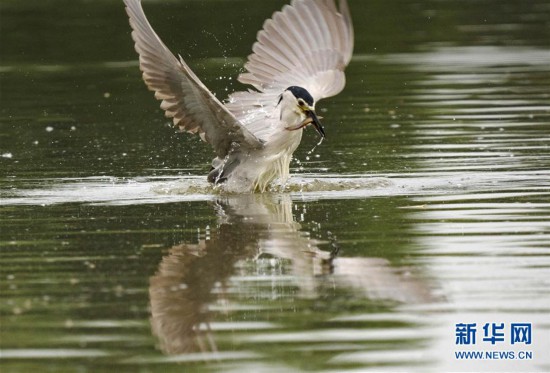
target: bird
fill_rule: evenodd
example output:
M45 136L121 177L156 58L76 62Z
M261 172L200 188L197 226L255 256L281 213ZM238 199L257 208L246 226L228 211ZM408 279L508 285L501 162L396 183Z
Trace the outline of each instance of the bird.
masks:
M198 135L213 148L215 155L207 180L214 185L223 185L228 192L264 192L277 183L284 185L290 177L290 164L293 154L301 142L303 130L312 125L321 137L325 139L325 131L315 110L318 101L342 92L346 82L344 71L352 58L354 42L353 25L347 0L310 0L293 0L265 21L244 67L245 71L238 75L238 82L252 86L246 90L233 92L223 103L205 86L180 55L176 57L166 46L155 32L146 17L140 0L123 0L132 30L131 34L139 59L139 64L143 79L165 112L166 117L171 118L176 129Z

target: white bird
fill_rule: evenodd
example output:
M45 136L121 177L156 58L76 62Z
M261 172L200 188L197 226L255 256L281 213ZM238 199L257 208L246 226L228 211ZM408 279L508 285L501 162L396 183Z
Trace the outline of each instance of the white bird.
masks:
M231 94L225 104L219 101L198 78L181 57L177 58L172 54L153 30L144 13L139 0L124 0L132 29L132 34L145 83L162 102L160 106L179 130L197 134L212 146L217 156L213 161L208 180L215 184L225 183L226 190L236 192L265 191L273 181L286 182L289 177L289 167L292 155L301 141L303 129L311 123L322 137L326 135L315 113L315 103L321 99L339 94L345 86L344 70L351 59L354 41L352 21L346 0L339 0L338 9L334 0L294 0L265 21L245 65L246 72L239 75L238 80L255 88Z

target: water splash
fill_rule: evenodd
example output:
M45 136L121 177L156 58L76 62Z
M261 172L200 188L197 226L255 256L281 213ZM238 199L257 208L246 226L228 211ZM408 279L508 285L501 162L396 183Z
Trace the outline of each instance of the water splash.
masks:
M268 192L276 194L289 194L293 200L317 200L351 198L364 198L384 196L415 195L419 198L429 195L431 200L440 200L473 199L498 187L502 192L498 196L509 195L520 196L541 195L541 191L532 189L535 184L538 189L542 187L538 172L505 172L497 173L471 172L460 175L444 174L436 175L432 174L380 175L293 175L285 184L274 184ZM71 179L54 179L28 180L16 188L0 192L0 205L49 205L75 202L89 204L112 205L127 205L168 203L186 201L207 201L216 199L223 195L236 194L226 191L223 184L215 187L202 176L125 178L98 177ZM518 183L530 188L526 191L518 191Z
M321 137L318 143L310 150L306 153L306 160L309 161L310 159L310 155L313 154L317 147L321 145L324 140L324 137Z

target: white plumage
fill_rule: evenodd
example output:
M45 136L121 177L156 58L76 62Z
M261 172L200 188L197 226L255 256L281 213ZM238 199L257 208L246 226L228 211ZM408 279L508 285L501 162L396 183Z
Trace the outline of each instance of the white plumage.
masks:
M124 0L129 18L144 80L157 99L162 100L161 107L180 130L198 134L212 146L217 155L212 164L213 168L208 179L215 183L225 183L227 190L241 192L255 190L264 191L274 179L284 183L289 178L289 166L292 155L301 141L302 128L311 123L325 136L314 112L316 101L339 93L345 85L344 70L351 58L353 47L353 28L346 0L340 0L338 9L334 0L294 0L270 19L266 20L245 66L247 71L239 76L239 82L252 85L254 89L231 94L224 106L190 69L182 58L177 59L167 48L153 30L144 13L139 0Z

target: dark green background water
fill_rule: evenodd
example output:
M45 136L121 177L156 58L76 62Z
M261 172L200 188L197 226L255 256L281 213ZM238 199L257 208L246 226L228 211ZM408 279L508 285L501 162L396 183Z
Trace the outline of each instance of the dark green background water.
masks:
M293 181L285 192L250 196L222 196L211 191L203 181L213 152L193 136L174 133L141 79L124 9L120 1L1 1L0 6L0 245L0 369L4 372L188 371L396 370L415 371L550 371L550 335L550 3L546 1L350 1L356 40L354 57L347 71L348 84L342 95L319 102L328 138L310 154L318 139L308 130L292 164ZM282 1L170 1L145 1L144 9L157 33L175 53L180 53L219 98L244 87L235 81L263 21L282 6ZM533 324L533 344L490 343L482 341L484 323L528 322ZM455 350L532 352L532 360L468 361L455 360ZM477 345L466 347L455 345L455 325L461 322L477 323Z

